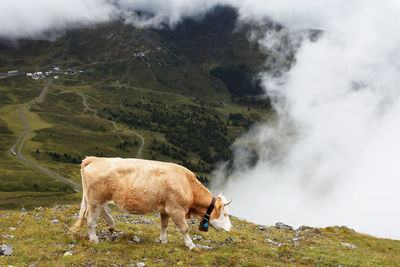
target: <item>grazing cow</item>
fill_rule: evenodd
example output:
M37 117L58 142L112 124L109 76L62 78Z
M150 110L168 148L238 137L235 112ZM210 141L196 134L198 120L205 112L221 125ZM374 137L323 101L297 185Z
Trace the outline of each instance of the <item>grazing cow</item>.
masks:
M187 218L197 218L201 220L200 229L204 231L208 230L208 223L218 230L230 231L231 226L227 206L231 201L227 202L224 196L213 197L210 191L202 185L191 171L177 164L146 160L133 159L87 157L82 161L81 168L83 195L79 217L72 229L73 233L78 231L86 219L90 241L97 243L98 239L95 232L95 223L100 214L113 232L114 228L114 222L104 207L109 203L113 204L123 211L134 214L142 214L157 211L161 214L161 225L160 242L167 243L167 227L170 216L184 236L185 245L191 250L196 247L188 234Z

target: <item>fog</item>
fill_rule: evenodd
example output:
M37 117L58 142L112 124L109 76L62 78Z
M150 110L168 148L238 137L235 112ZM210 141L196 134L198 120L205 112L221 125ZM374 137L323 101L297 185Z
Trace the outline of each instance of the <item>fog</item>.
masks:
M398 1L387 1L386 5L376 1L329 1L326 6L314 1L307 1L309 9L291 5L292 21L285 10L281 10L282 18L292 29L313 25L325 31L317 42L303 40L298 50L295 63L289 72L276 79L267 73L263 74L266 93L273 97L278 116L275 120L254 128L236 141L235 148L234 172L224 164L213 175L218 179L214 183L215 190L224 187L226 196L233 198L231 210L233 214L258 223L271 224L281 221L294 226L306 225L315 226L346 225L358 231L379 236L399 239L400 204L400 167L398 163L400 147L400 125L398 121L400 117L400 33L397 29L400 16ZM260 158L254 167L246 162L247 148L254 148ZM277 45L272 34L259 41L263 46L270 49ZM280 15L277 11L273 16L279 20Z

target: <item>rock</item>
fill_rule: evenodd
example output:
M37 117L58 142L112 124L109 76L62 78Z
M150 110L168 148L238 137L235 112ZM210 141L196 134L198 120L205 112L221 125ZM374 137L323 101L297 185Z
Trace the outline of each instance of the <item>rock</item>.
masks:
M36 209L40 212L43 212L44 210L44 208L40 206L41 207L39 207Z
M192 224L193 225L198 223L198 219L196 218L192 218L194 219L190 219L188 220L189 224Z
M41 219L42 217L36 214L33 214L33 217L36 219Z
M265 231L266 229L266 227L262 225L257 225L256 228L261 231Z
M199 241L203 239L203 236L195 234L192 238L194 241Z
M57 243L55 243L54 246L60 248L64 247L63 246L63 244Z
M63 256L72 256L73 254L73 252L72 251L68 251L66 252L65 252Z
M0 235L1 238L8 239L14 239L14 236L13 235L3 234L5 235Z
M297 232L301 231L305 231L312 234L320 234L322 233L319 229L307 226L303 226L305 225L301 226L296 230Z
M144 239L142 238L140 238L136 236L134 236L133 239L134 242L139 243Z
M344 226L339 227L335 227L334 229L335 231L346 230L353 232L357 232L353 229L349 228L348 227L343 225Z
M21 209L22 212L26 212L27 211L24 207L22 208Z
M210 246L198 244L195 246L200 249L207 250L214 250L215 248Z
M9 256L11 256L12 255L14 251L13 247L9 244L3 244L1 245L0 246L0 255Z
M142 222L147 225L151 225L154 224L155 220L154 222L154 219L150 218L142 218Z
M63 208L57 205L52 208L55 209L57 211L62 211L63 209Z
M65 205L65 208L68 209L72 206L69 205Z
M274 241L270 239L264 239L271 245L273 245L279 247L283 245L285 244Z
M37 267L37 265L35 264L30 264L29 267Z
M277 222L275 225L275 227L279 230L293 230L293 227L292 227L281 222Z
M340 242L341 245L345 247L350 247L348 248L355 249L356 247L356 246L352 244L344 242Z
M58 224L59 222L59 220L57 219L53 219L51 222L51 224Z
M10 230L15 231L17 229L14 227L9 227Z
M76 245L76 243L70 243L72 244L68 244L68 249L71 249L75 247Z
M135 265L138 267L142 267L146 266L145 263L141 262L140 262Z

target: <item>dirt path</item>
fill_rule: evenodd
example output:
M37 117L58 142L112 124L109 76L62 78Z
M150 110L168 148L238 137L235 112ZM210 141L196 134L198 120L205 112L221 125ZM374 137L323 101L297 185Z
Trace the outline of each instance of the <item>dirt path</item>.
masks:
M23 133L19 136L18 140L14 143L10 149L12 153L16 158L37 169L48 175L49 175L56 179L68 184L72 186L76 192L80 192L83 188L81 186L73 181L63 177L58 174L48 170L28 160L22 155L21 151L23 147L25 141L30 132L31 128L27 120L26 121L26 116L28 112L32 105L38 102L43 99L47 92L49 86L51 82L48 80L46 84L43 88L40 95L34 99L30 101L23 112L23 115L21 115L21 108L17 109L17 112L25 128ZM15 149L18 145L19 144L18 150L16 153Z
M143 136L132 130L128 130L131 132L135 135L139 137L141 140L141 144L138 151L137 156L137 158L141 159L141 155L145 142ZM82 97L82 102L85 108L91 112L92 112L94 117L99 118L100 118L97 114L97 110L93 109L88 106L86 97L82 94L80 94ZM106 120L113 124L113 126L115 129L116 130L123 130L123 128L115 122L114 121L105 119Z

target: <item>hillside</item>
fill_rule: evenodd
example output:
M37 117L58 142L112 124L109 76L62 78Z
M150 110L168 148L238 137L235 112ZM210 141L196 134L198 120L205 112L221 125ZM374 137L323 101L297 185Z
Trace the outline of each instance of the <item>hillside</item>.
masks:
M126 215L114 210L111 212L116 222L116 231L113 235L109 234L103 220L98 221L97 233L100 237L100 244L91 244L86 238L86 230L81 231L80 235L75 237L68 230L75 220L79 209L79 205L61 205L53 207L39 207L29 211L7 210L0 211L0 243L9 250L11 245L13 251L10 256L0 256L0 265L27 266L31 264L42 266L142 266L162 266L167 265L190 266L235 266L239 265L252 266L296 266L300 265L319 266L364 266L368 265L387 266L397 266L400 261L400 241L381 239L355 232L349 228L336 226L320 229L305 227L296 230L284 229L285 225L278 227L257 225L231 216L233 227L230 233L217 232L213 229L206 233L198 231L198 223L190 221L190 234L194 240L202 248L200 252L190 252L185 246L180 233L171 222L168 231L168 244L161 244L157 242L160 224L156 214L146 216Z
M248 40L248 34L255 29L237 26L237 13L232 7L215 7L205 17L184 20L173 29L141 29L119 22L107 23L94 27L69 30L62 36L52 41L21 40L16 43L0 41L0 73L16 69L21 75L0 79L0 148L0 168L2 178L0 182L0 207L30 207L53 203L57 199L73 200L77 198L71 187L28 165L35 165L79 184L79 162L87 155L114 157L138 157L179 163L194 171L202 182L207 183L211 171L217 163L231 158L230 146L239 135L254 124L270 119L273 115L269 99L263 96L256 73L269 67L264 65L268 57L278 56L259 48L257 43ZM24 73L46 72L60 70L35 81ZM17 159L10 148L14 145L21 154L30 164ZM26 114L26 126L18 114ZM280 64L287 64L287 59L282 58ZM45 95L38 99L46 85ZM24 137L27 125L31 128ZM271 25L265 29L276 30Z

